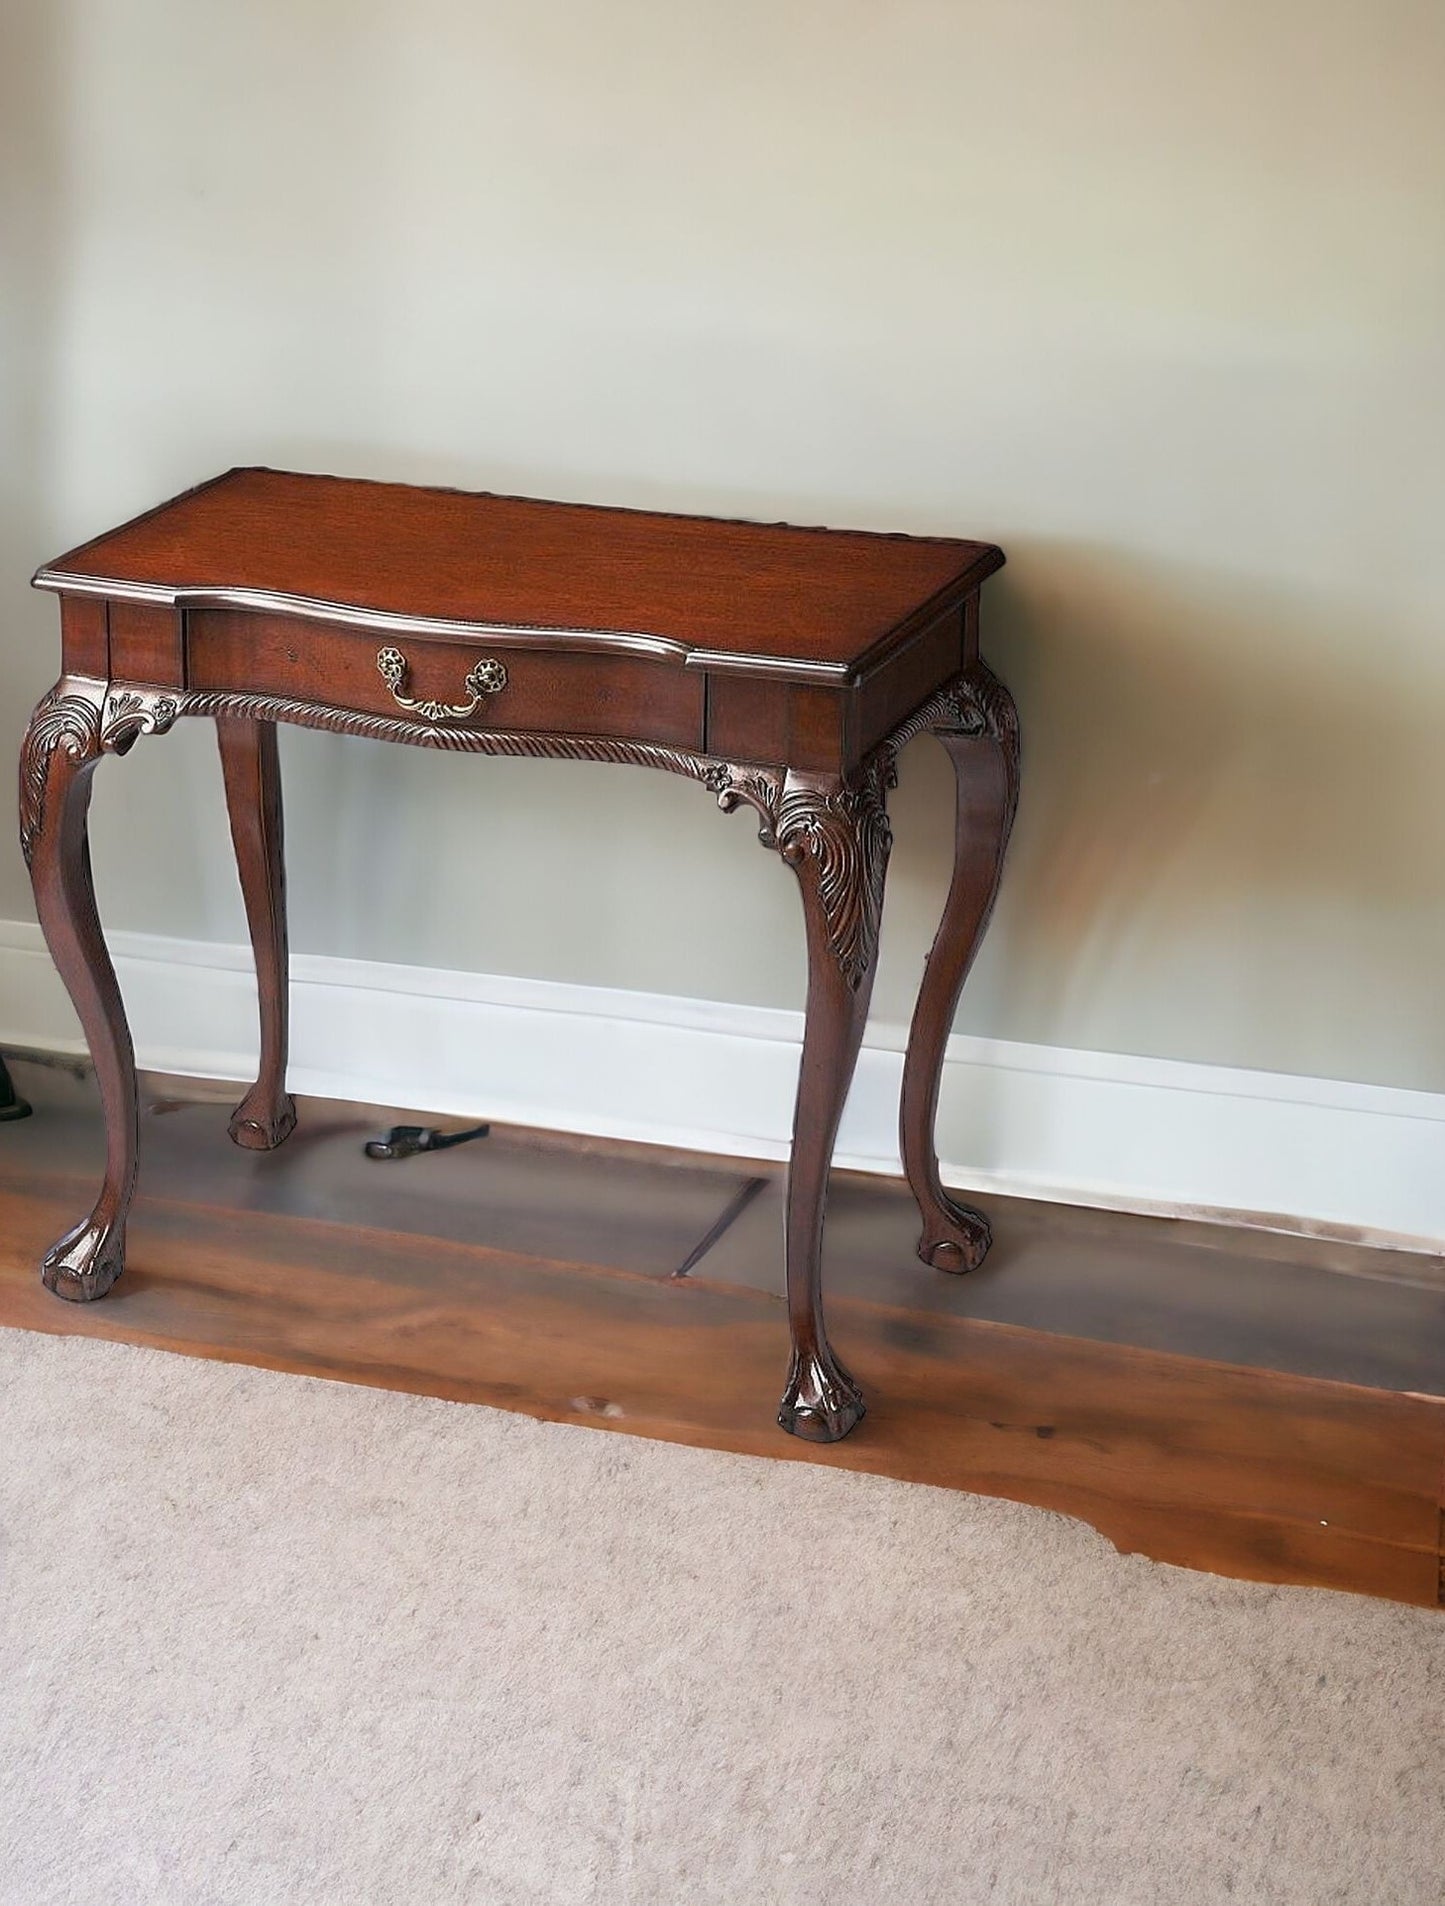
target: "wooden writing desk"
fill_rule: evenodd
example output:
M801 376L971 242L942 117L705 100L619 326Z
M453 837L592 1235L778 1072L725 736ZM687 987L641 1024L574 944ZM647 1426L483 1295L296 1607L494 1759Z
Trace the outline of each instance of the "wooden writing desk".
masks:
M60 593L64 672L31 719L21 758L21 835L43 931L89 1039L105 1109L109 1153L96 1208L49 1252L41 1276L62 1298L100 1298L120 1275L139 1141L131 1035L96 911L86 833L90 775L99 758L193 715L216 719L232 834L258 972L261 1036L260 1075L232 1118L231 1137L254 1150L279 1146L296 1122L286 1087L287 955L276 722L285 722L450 750L641 763L698 780L727 812L745 804L801 885L810 979L786 1212L786 1279L792 1355L778 1421L793 1434L828 1442L844 1436L864 1413L863 1396L826 1341L819 1273L827 1171L870 1000L890 833L885 804L899 750L927 728L949 749L957 775L956 867L941 926L925 970L904 1065L902 1159L922 1214L921 1258L948 1271L976 1267L991 1242L986 1219L946 1196L938 1177L933 1128L943 1051L960 988L991 908L1017 795L1017 725L1011 697L978 657L978 592L1003 553L980 543L757 525L245 469L231 471L41 569L35 584Z

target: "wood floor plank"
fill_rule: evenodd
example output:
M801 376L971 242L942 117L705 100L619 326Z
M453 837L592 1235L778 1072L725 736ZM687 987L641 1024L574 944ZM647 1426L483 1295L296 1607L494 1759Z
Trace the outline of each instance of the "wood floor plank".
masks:
M904 1185L837 1173L830 1197L826 1234L826 1275L828 1292L872 1298L912 1310L988 1320L1380 1388L1445 1395L1445 1287L1437 1257L1335 1245L1216 1225L1094 1211L1018 1199L987 1199L995 1245L980 1270L963 1278L929 1271L917 1260L918 1213ZM705 1270L714 1278L775 1290L781 1276L782 1186L774 1181L711 1252Z
M532 1135L505 1127L455 1149L379 1163L365 1157L364 1142L403 1122L462 1125L386 1108L307 1100L304 1119L283 1148L274 1154L249 1152L230 1143L225 1130L238 1088L187 1084L187 1096L149 1076L142 1089L141 1189L177 1201L316 1218L608 1265L666 1275L681 1265L734 1199L750 1172L733 1161L670 1155L663 1161L634 1147L603 1152L588 1146L539 1143ZM0 1186L69 1180L78 1203L88 1203L102 1168L103 1140L92 1084L57 1068L17 1063L16 1071L34 1088L37 1117L6 1128L0 1147Z
M1445 1458L1445 1404L842 1298L836 1307L836 1336L870 1393L870 1415L846 1443L824 1450L785 1438L772 1426L786 1338L777 1296L696 1276L682 1281L309 1218L145 1197L137 1202L128 1274L105 1301L84 1307L64 1304L39 1288L33 1264L71 1212L61 1183L0 1192L0 1325L110 1337L195 1354L494 1405L613 1431L873 1472L1022 1500L1084 1518L1125 1549L1245 1578L1346 1588L1433 1607L1440 1597L1440 1477Z

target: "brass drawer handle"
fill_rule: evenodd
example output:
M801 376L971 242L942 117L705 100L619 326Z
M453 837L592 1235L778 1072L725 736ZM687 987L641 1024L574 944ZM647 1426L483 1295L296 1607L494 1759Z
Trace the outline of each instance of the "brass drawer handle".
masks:
M394 700L402 708L435 723L464 719L471 715L485 699L502 691L507 686L508 674L505 664L494 658L480 658L468 672L463 685L471 697L465 704L451 705L429 699L413 700L404 693L410 666L402 653L394 647L384 647L377 653L377 668L390 689Z

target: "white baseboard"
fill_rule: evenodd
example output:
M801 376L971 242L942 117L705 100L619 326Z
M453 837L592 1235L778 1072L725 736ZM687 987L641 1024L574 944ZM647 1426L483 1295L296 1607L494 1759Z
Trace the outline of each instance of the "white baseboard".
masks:
M939 1133L945 1180L955 1186L1121 1209L1185 1213L1417 1249L1445 1247L1445 1095L955 1035L949 1043ZM801 1014L614 990L305 955L293 957L292 1088L304 1093L755 1158L785 1157L801 1036ZM130 933L109 936L143 1066L184 1075L241 1080L251 1077L257 1043L250 950ZM34 924L0 921L0 1044L58 1053L84 1052L78 1025ZM896 1119L904 1028L870 1025L840 1137L837 1163L873 1172L898 1173Z

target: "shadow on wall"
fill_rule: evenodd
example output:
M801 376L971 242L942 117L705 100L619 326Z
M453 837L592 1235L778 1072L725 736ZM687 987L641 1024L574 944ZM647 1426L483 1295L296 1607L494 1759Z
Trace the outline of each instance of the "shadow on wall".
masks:
M1024 796L996 921L960 1015L960 1029L1045 1044L1122 1051L1436 1089L1445 1088L1445 1018L1433 1008L1445 940L1445 774L1429 685L1370 684L1371 623L1364 607L1217 570L1144 562L1095 549L1009 539L1010 567L986 595L983 648L1020 700L1025 746ZM909 754L895 807L898 843L889 901L920 959L939 869L948 863L948 763L922 746ZM911 975L894 974L880 1011L904 1018Z

